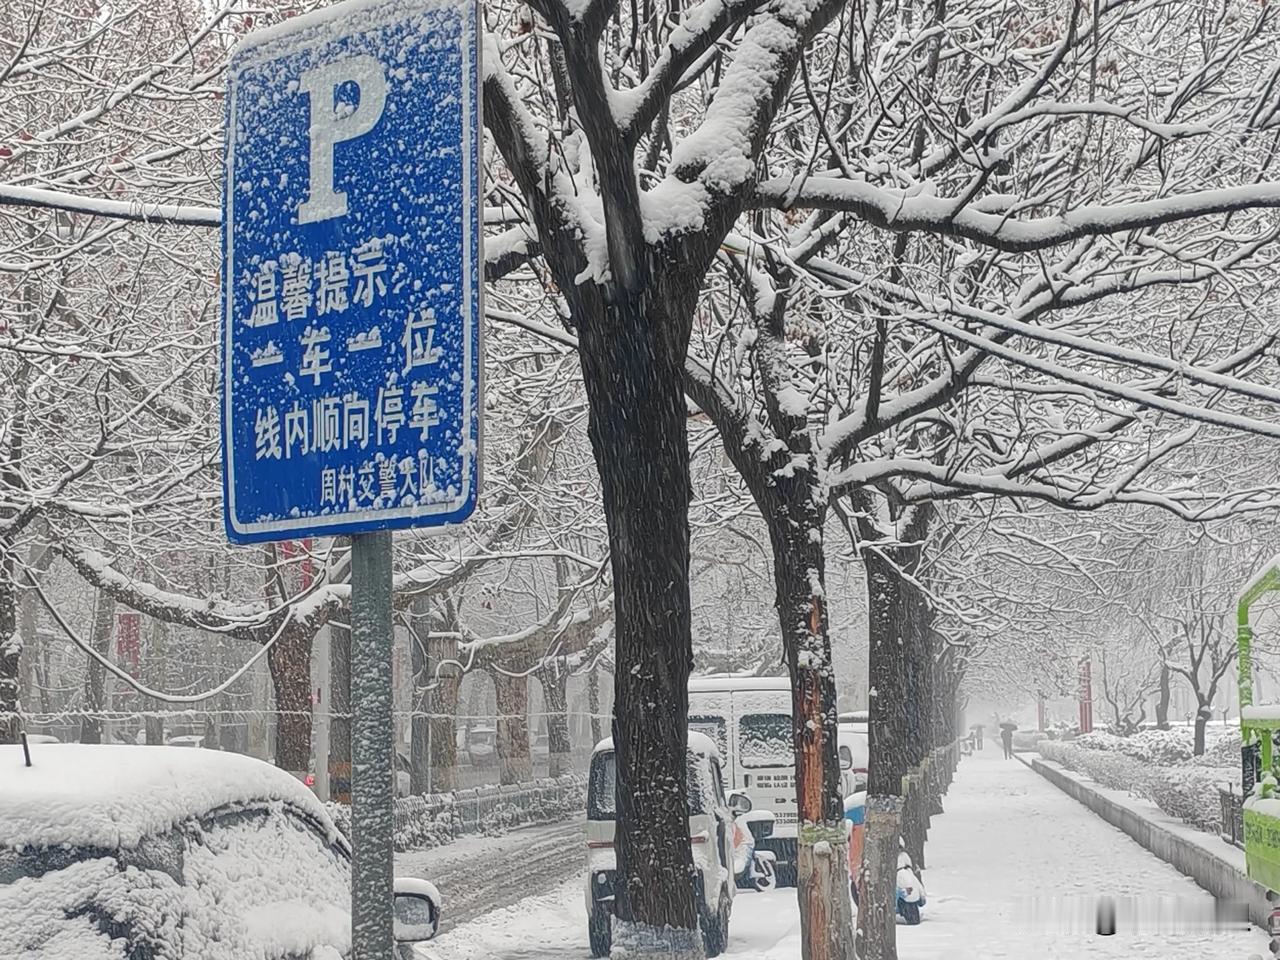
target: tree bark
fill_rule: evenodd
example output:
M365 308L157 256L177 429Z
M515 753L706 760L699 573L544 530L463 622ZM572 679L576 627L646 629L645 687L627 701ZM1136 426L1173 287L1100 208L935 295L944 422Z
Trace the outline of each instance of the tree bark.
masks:
M311 758L312 711L310 683L311 648L314 634L310 627L290 625L267 654L275 701L276 731L275 764L282 769L301 775L307 774Z
M431 624L428 599L425 595L412 601L412 629L410 633L411 694L410 740L410 792L414 795L422 795L430 791L431 738L430 719L431 694L428 687L430 680L430 665L427 648L430 644Z
M1206 729L1207 723L1211 717L1211 705L1206 702L1202 702L1198 706L1194 724L1194 734L1193 755L1201 756L1205 753L1206 739Z
M653 282L649 252L641 238L632 238L643 262L629 264L611 289L613 303L582 304L572 314L581 320L579 351L589 407L588 432L601 483L615 593L615 656L613 728L618 786L616 849L621 883L616 909L621 938L647 942L655 949L681 954L700 954L687 817L688 681L692 666L688 507L691 495L683 369L700 270L693 264L667 275L692 278L683 290L670 290L663 281ZM628 172L621 187L635 189L634 175ZM614 271L625 266L611 256ZM604 178L606 190L617 183Z
M1159 689L1159 695L1156 706L1156 721L1158 729L1168 730L1170 726L1168 717L1171 695L1171 672L1166 662L1162 663L1160 668Z
M81 719L80 742L98 744L103 742L105 722L102 715L106 708L106 670L96 659L89 658L87 664L84 695L84 714ZM93 649L101 655L109 657L114 623L116 600L101 589L97 594L91 630L90 643Z
M541 685L547 718L548 748L548 777L558 777L571 772L571 745L567 706L567 673L561 661L557 660L544 665L537 675Z
M785 510L770 517L778 612L792 684L792 727L799 823L797 888L802 916L802 956L809 960L843 960L853 955L852 912L849 894L848 853L840 782L834 673L828 628L822 512L813 500L804 499L796 523Z
M903 748L908 726L904 705L906 694L906 638L902 629L908 614L904 607L898 570L874 549L863 552L868 598L870 650L870 700L867 844L863 870L863 887L868 893L860 905L858 918L859 956L862 960L896 960L896 863L901 823L903 779L907 772L907 756Z
M456 639L432 634L428 640L427 657L430 668L430 680L437 685L431 692L430 746L431 792L438 793L450 792L457 789L457 717L463 671L456 664L458 651Z
M332 712L330 722L330 796L337 801L350 804L351 771L350 629L335 623L330 623L330 702ZM346 607L341 618L349 622L349 607Z
M588 710L590 714L590 724L593 747L604 738L604 730L601 718L599 667L593 665L588 675Z
M493 669L492 674L495 690L498 716L497 725L497 749L499 764L499 781L503 786L531 780L532 772L527 718L528 714L528 677L523 675L515 676Z
M0 743L15 743L19 740L20 676L20 664L21 642L17 629L17 599L14 578L16 565L13 551L0 539Z
M163 621L151 618L151 638L145 653L146 659L143 673L153 688L163 690L167 688L167 674L168 658L167 654L169 625ZM144 720L145 740L148 745L164 745L164 719L160 713L167 705L162 701L153 699L146 701L149 711ZM210 742L209 747L216 746Z
M32 703L38 699L38 709L44 713L51 713L47 688L49 679L43 673L40 660L41 646L37 641L36 629L39 600L33 590L24 590L18 601L18 637L20 645L19 675L23 678L19 690L25 692L29 711ZM30 576L40 578L46 574L55 556L54 551L41 541L29 549L26 566ZM0 629L0 644L3 643L3 631ZM3 734L0 730L0 742L4 742ZM0 729L5 724L0 718Z

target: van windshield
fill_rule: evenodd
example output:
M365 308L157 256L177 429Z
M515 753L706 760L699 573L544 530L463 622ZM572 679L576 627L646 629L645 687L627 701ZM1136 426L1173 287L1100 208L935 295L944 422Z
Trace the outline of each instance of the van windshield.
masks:
M738 728L739 761L743 767L793 767L795 762L791 738L791 719L788 714L747 714L740 718Z
M588 818L596 820L610 820L616 817L616 769L615 754L611 751L596 754L592 760L589 776L588 795ZM689 811L691 815L707 813L706 799L711 793L712 788L707 785L699 758L691 754L687 758L688 796Z

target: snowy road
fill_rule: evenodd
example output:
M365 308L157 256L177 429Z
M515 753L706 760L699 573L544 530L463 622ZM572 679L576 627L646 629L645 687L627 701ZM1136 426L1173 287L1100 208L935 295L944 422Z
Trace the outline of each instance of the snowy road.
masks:
M445 900L443 927L444 931L515 903L531 894L540 894L556 889L569 877L578 877L585 860L584 820L576 819L568 823L527 827L498 837L466 837L446 846L396 854L396 875L422 877L436 884Z
M1268 956L1267 937L1255 929L1186 929L1191 922L1212 917L1213 901L1207 893L1018 762L989 749L964 760L929 840L928 903L919 927L897 927L901 960L1001 960L1005 958L1052 960L1246 960L1253 955ZM423 960L546 960L588 957L579 855L567 847L562 853L571 878L556 889L489 912L455 928L421 950ZM798 960L800 943L795 891L783 890L763 894L741 893L735 904L727 955L744 960ZM1092 931L1098 896L1116 898L1117 934L1105 938ZM1129 909L1127 898L1140 896L1142 908Z

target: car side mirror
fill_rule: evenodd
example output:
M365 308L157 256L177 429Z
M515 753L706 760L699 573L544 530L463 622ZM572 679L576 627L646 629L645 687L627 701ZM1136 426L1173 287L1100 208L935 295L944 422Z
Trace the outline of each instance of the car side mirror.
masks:
M848 747L841 747L839 751L839 765L842 770L850 770L853 766L853 758L852 753Z
M730 811L736 816L741 816L752 811L752 802L748 796L739 792L735 792L729 796L728 803Z
M409 943L430 940L438 933L440 919L440 896L434 886L426 881L410 878L395 878L393 939L398 943Z

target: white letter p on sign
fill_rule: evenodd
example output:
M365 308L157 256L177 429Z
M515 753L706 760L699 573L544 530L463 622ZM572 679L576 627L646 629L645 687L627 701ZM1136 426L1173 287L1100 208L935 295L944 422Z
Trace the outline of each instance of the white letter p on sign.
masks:
M376 125L384 110L387 86L384 70L376 58L369 55L357 55L316 68L302 74L300 83L302 90L310 98L310 116L309 197L298 205L298 223L304 224L342 216L348 212L347 195L334 189L334 145L367 134ZM359 87L359 102L353 109L344 104L340 112L335 102L338 88L349 81Z

